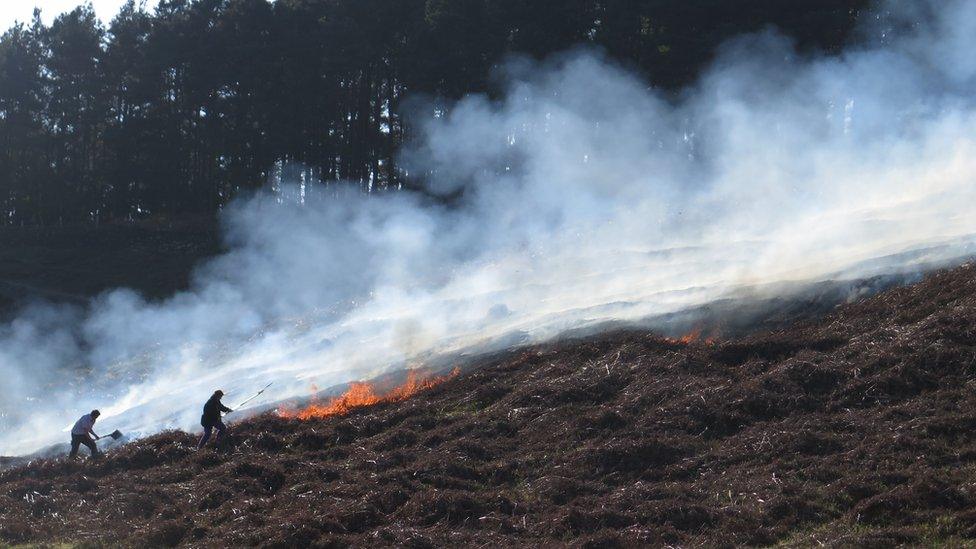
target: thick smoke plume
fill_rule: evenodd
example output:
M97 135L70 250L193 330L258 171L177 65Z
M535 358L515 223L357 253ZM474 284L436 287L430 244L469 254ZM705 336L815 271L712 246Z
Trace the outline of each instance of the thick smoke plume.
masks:
M835 57L803 57L776 31L741 38L726 46L712 68L678 98L662 95L594 51L576 51L542 63L515 59L496 75L504 91L499 101L469 96L443 113L417 101L420 136L403 155L404 166L431 174L431 191L459 196L448 205L405 193L365 197L352 192L301 201L288 189L236 203L223 219L231 252L200 267L191 290L151 304L127 289L107 293L83 309L33 305L0 331L0 454L22 453L65 438L64 428L88 408L102 408L101 424L139 434L170 428L194 429L202 402L215 388L223 388L231 405L272 380L267 402L400 367L420 364L435 354L485 344L533 341L603 320L630 320L691 307L745 289L762 292L783 281L812 281L918 269L923 263L949 261L971 252L976 226L976 57L976 2L912 2L912 11L881 9L863 32L865 45Z

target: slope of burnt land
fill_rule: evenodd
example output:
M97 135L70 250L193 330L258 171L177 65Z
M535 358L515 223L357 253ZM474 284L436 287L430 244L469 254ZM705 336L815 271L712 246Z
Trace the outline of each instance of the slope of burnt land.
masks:
M65 542L113 545L263 546L454 546L571 545L605 546L840 545L877 546L976 543L976 269L967 265L838 309L822 320L730 341L681 343L643 332L621 332L527 349L486 359L478 368L405 401L362 408L344 417L299 421L264 415L233 426L234 436L218 448L195 452L193 435L171 431L121 447L100 462L43 460L0 474L0 540L9 543Z
M19 306L38 300L55 303L83 304L102 292L122 287L130 288L151 299L162 299L189 286L194 267L202 261L219 253L221 249L217 222L206 219L189 219L178 222L135 223L94 226L45 227L0 227L0 318L16 313Z

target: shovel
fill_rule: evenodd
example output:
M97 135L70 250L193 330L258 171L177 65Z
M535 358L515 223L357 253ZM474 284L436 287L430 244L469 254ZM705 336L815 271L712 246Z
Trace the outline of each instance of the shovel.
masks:
M123 434L118 430L116 430L108 435L107 435L100 437L99 441L100 440L107 438L112 438L113 440L117 440L123 436Z

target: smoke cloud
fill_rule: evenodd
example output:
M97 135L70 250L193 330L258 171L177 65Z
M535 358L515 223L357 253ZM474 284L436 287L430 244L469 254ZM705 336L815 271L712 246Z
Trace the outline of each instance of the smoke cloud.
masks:
M67 437L61 430L93 406L103 411L99 424L141 435L168 428L195 429L203 401L218 387L232 406L272 380L276 383L256 405L424 361L437 354L482 345L540 341L570 329L608 320L633 320L696 306L741 290L771 291L775 284L905 272L972 254L976 237L976 61L971 54L976 35L976 4L962 0L882 6L863 31L865 45L834 57L805 57L773 30L727 44L711 68L678 98L664 95L593 50L569 52L542 63L516 58L499 71L500 100L471 95L443 112L418 99L414 107L420 136L403 152L403 163L413 172L430 173L430 191L459 197L447 204L404 192L366 197L354 192L304 193L289 189L236 202L223 217L230 252L199 267L191 290L152 304L124 288L105 294L83 309L33 305L0 330L0 454L23 453Z

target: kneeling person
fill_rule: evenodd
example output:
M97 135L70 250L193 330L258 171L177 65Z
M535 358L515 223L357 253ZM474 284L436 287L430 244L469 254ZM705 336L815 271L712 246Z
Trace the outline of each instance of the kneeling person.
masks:
M232 409L225 407L220 401L223 395L222 390L217 390L204 405L203 412L201 419L201 424L204 428L204 432L198 444L198 449L203 447L209 439L214 428L216 428L217 432L216 441L220 441L225 432L226 428L222 421L221 412L231 412Z
M71 450L68 458L76 458L80 445L85 445L90 451L92 457L99 457L100 453L91 437L94 436L96 441L101 438L93 430L93 426L100 414L99 410L95 409L88 414L83 415L74 425L71 431Z

